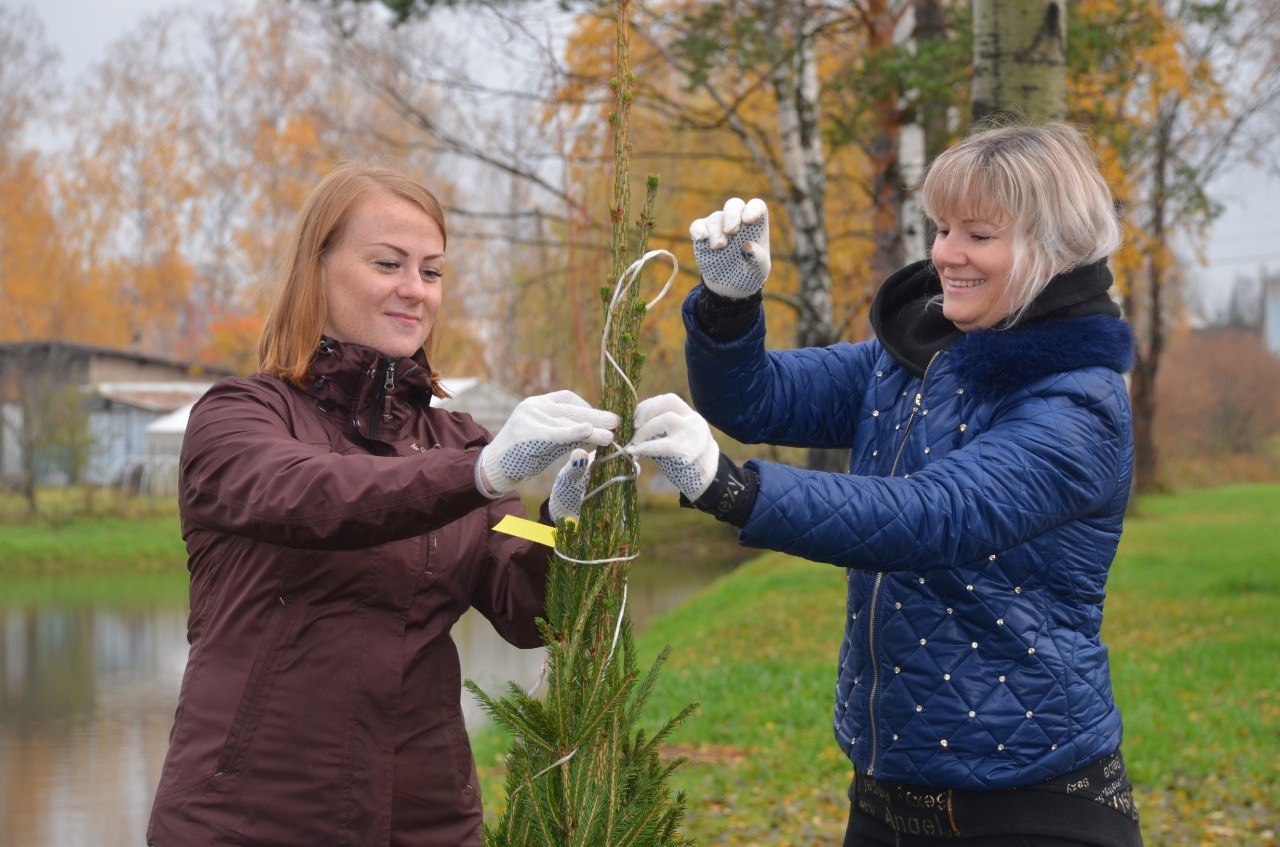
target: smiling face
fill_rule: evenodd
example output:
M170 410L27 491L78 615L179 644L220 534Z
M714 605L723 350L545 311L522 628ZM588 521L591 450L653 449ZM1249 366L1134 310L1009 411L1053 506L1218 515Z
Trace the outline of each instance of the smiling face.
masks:
M442 301L442 276L444 264L444 237L436 223L417 204L385 191L374 191L354 207L340 240L323 257L323 284L328 307L324 333L335 340L369 346L390 357L409 357L422 348L432 328Z
M1015 262L1014 247L1007 220L957 219L941 219L937 221L938 230L932 249L932 261L941 279L944 316L964 332L993 327L1012 312L1011 274Z

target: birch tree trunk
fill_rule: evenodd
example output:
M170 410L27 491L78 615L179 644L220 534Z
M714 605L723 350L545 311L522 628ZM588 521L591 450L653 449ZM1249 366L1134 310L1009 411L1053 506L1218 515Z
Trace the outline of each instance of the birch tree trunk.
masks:
M827 182L826 158L820 131L819 86L816 58L812 40L802 34L786 63L780 63L770 77L778 106L778 125L784 180L793 190L782 194L789 218L794 227L794 255L799 279L796 345L801 347L829 345L837 340L838 332L834 324L825 209ZM807 4L802 3L795 6L797 32L804 33Z
M976 122L991 117L1010 114L1037 124L1064 119L1066 111L1066 3L1059 0L973 0L974 58L972 92L972 120Z

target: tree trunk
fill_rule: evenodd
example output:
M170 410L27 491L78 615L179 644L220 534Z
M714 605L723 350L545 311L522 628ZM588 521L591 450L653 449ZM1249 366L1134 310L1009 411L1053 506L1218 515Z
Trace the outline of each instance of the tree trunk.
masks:
M784 203L794 228L793 252L799 283L797 298L798 313L794 343L799 347L827 346L838 340L839 330L835 325L825 211L827 179L826 159L820 125L818 65L812 38L808 31L810 17L807 3L801 2L788 9L791 19L787 25L794 33L797 44L786 63L780 63L770 77L778 106L779 134L785 180L793 189L785 195ZM826 450L814 448L808 451L805 464L813 470L847 471L848 450Z
M944 149L949 135L947 129L949 105L927 98L922 104L917 115L917 120L923 131L923 155L926 163L930 161ZM940 0L913 0L914 26L911 38L917 43L947 40L946 21Z
M919 184L927 164L944 148L948 135L948 118L949 104L930 97L922 97L911 120L900 128L898 168L903 184L913 188ZM904 262L927 258L934 235L932 227L923 211L918 193L912 191L904 194L901 201L900 236ZM919 52L921 45L947 40L946 20L939 0L914 0L912 7L912 23L909 38Z
M888 90L874 102L874 130L866 145L870 176L870 228L872 240L871 273L876 285L902 266L907 259L903 229L906 191L901 164L901 150L903 117L897 91ZM868 51L889 50L894 46L895 17L887 0L869 0L865 17ZM807 466L813 470L844 473L849 470L849 449L815 449L808 451ZM832 315L826 328L826 339L797 337L799 346L815 346L833 343L838 339ZM827 273L825 303L831 309L830 277ZM822 254L824 267L826 263L825 235ZM822 181L825 196L825 172ZM816 100L813 109L816 116Z
M876 99L873 111L875 128L867 146L867 153L871 174L871 227L873 242L871 265L872 274L877 284L905 264L905 251L902 233L902 217L906 191L900 166L900 143L904 119L897 91L891 88ZM873 52L890 50L894 47L895 27L894 16L887 0L871 0L868 5L867 26L868 49Z
M798 3L790 10L797 46L770 76L778 106L779 138L784 177L791 190L784 201L794 229L794 255L799 283L799 312L794 343L799 347L826 346L837 341L838 332L834 324L825 209L827 179L826 160L820 125L818 66L812 38L807 33L807 3Z
M1138 361L1131 376L1130 395L1133 414L1135 457L1133 491L1135 495L1150 492L1158 488L1159 456L1154 437L1154 428L1157 411L1156 383L1164 346L1164 288L1168 283L1167 277L1169 236L1166 210L1171 162L1171 136L1178 112L1176 100L1162 106L1159 126L1155 139L1152 165L1153 181L1146 234L1154 248L1147 251L1145 288L1132 293L1130 319L1137 329Z
M975 123L987 117L1010 115L1038 123L1064 119L1066 112L1066 4L1057 0L974 0L974 62L972 92L972 119Z
M1154 440L1154 422L1156 410L1155 387L1158 365L1145 358L1138 358L1130 377L1130 388L1133 418L1134 444L1135 450L1133 483L1132 488L1135 495L1152 491L1156 486L1158 463L1158 455Z

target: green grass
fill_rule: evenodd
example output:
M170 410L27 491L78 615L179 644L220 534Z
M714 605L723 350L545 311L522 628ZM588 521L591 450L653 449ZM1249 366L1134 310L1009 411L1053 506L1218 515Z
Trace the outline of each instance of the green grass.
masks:
M0 524L0 574L65 573L92 570L115 571L183 567L187 558L176 514L158 515L131 517L107 516L103 517L83 516L23 523Z
M185 569L168 568L155 570L69 571L45 573L0 574L3 578L3 601L11 607L62 608L108 608L119 610L135 607L147 609L179 603L185 604L188 597L188 581Z
M95 571L158 570L185 566L186 550L181 538L176 501L172 498L126 497L111 489L71 487L41 489L38 493L39 515L31 517L25 500L11 492L0 493L0 575L80 573Z
M97 571L146 570L185 567L186 555L176 504L173 500L146 501L99 498L94 510L84 511L79 497L63 495L50 508L50 513L31 520L16 506L16 497L0 503L0 575L78 573ZM727 572L753 553L737 546L734 532L695 511L679 508L667 497L643 503L640 518L646 529L642 548L646 560L678 558L686 561L691 585L701 585L709 577ZM530 514L537 515L539 503L526 503ZM43 495L45 502L55 499L49 494ZM645 574L636 575L643 582Z
M1111 649L1117 698L1125 715L1125 756L1137 789L1147 847L1170 845L1272 845L1280 839L1280 556L1280 485L1254 485L1147 498L1129 520L1109 587L1104 635ZM695 700L700 712L674 735L671 752L690 758L672 780L690 795L685 831L704 845L840 845L847 811L845 792L851 772L831 736L829 715L844 606L843 571L770 553L752 561L652 624L637 640L643 662L667 644L675 646L648 714L664 717ZM502 806L501 762L507 743L496 731L481 731L474 740L489 813Z
M1126 758L1139 793L1148 845L1231 844L1267 845L1280 842L1280 485L1251 485L1144 498L1136 515L1128 519L1120 556L1110 578L1104 635L1111 649L1115 692L1126 721Z

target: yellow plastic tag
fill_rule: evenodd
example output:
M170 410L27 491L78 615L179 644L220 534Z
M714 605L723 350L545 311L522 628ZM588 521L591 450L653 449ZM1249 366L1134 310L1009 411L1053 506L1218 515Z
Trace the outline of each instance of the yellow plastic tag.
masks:
M511 515L507 515L494 527L494 531L500 532L548 546L554 547L556 536L556 528Z

